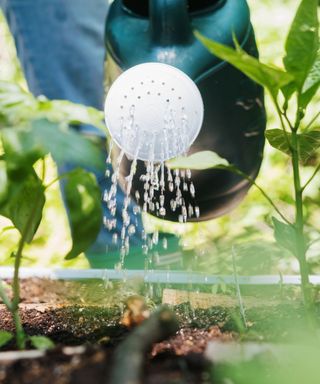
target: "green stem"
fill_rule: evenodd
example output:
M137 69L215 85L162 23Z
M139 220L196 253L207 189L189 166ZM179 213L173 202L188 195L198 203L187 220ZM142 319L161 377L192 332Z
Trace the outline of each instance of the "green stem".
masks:
M285 111L283 114L275 98L274 100L284 133L286 131L283 116L285 117L291 131L291 144L286 133L288 144L292 157L291 162L292 160L293 175L295 199L295 221L294 225L296 234L296 256L299 262L301 281L301 288L305 306L310 324L313 325L313 318L312 314L313 304L309 275L309 270L306 257L307 247L304 234L304 220L303 197L303 189L301 185L301 181L299 161L300 157L299 150L299 144L298 131L303 115L298 107L296 115L295 123L293 126L287 116Z
M292 131L292 160L294 184L295 196L295 219L296 241L296 255L299 261L301 280L301 285L305 306L310 314L313 304L310 287L308 264L306 258L306 252L307 248L304 235L304 222L303 199L303 190L301 186L300 170L299 165L299 147L297 130L300 123L296 123Z
M61 180L68 177L72 171L70 172L71 171L64 173L63 173L58 176L51 181L46 185L45 186L44 188L45 190L51 187L52 185Z
M310 128L320 115L320 110L312 119L307 125L304 129L304 131L306 131Z
M291 223L283 214L271 198L264 190L260 185L255 182L255 180L245 173L240 170L236 168L226 168L228 169L232 172L237 174L239 175L248 181L257 188L260 192L275 210L279 215L286 223L291 225Z
M304 191L307 187L312 181L318 172L319 172L320 168L320 162L318 165L311 176L307 181L302 188L302 192L304 192Z
M14 271L13 283L12 284L13 296L11 308L11 312L15 325L16 335L16 339L17 345L20 350L25 349L26 341L26 337L21 321L19 310L20 294L20 290L19 273L22 259L23 251L27 239L29 235L30 228L33 228L33 221L36 213L39 208L39 204L41 201L40 197L40 193L42 189L42 184L41 184L35 197L35 203L32 209L29 217L23 229L17 252L16 252L15 256ZM45 175L45 161L43 158L42 180L43 182Z
M278 103L275 97L272 96L272 99L276 109L281 123L281 127L283 131L287 145L290 150L292 150L292 145L289 138L288 134L283 118L284 115L287 121L287 117L286 113L283 113L280 108ZM290 127L290 124L289 125Z

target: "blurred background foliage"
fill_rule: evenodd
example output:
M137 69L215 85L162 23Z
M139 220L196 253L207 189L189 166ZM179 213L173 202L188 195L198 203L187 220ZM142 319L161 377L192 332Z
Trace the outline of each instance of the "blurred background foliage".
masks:
M148 216L144 218L146 226L149 231L157 229L180 234L185 253L190 255L193 267L211 273L232 273L231 248L235 247L237 260L238 272L242 274L297 273L299 264L284 250L275 246L271 224L271 216L274 212L258 191L253 186L243 202L229 214L209 222L194 224L172 224ZM83 255L71 261L65 261L64 257L70 247L70 236L66 216L60 196L59 185L48 190L46 206L44 212L44 218L32 245L26 248L23 266L87 268L88 263ZM262 62L282 65L284 42L290 25L300 0L249 0L252 21L255 31ZM266 145L263 164L257 182L261 185L286 213L288 217L293 217L294 211L292 204L292 187L289 158ZM320 197L320 175L306 192L305 205L309 236L315 241L309 251L308 258L313 273L320 271L320 240ZM2 14L0 14L0 79L17 83L28 88L20 68L11 36ZM1 217L0 222L0 265L12 265L10 256L16 247L18 239L18 233L7 228L11 222ZM268 128L278 128L278 122L270 100L267 94L266 101L268 116ZM319 94L311 107L305 120L307 122L319 111ZM47 175L48 181L55 177L56 169L51 159L47 158L48 170ZM312 174L312 168L307 166L303 171L303 180ZM320 118L316 124L320 127Z

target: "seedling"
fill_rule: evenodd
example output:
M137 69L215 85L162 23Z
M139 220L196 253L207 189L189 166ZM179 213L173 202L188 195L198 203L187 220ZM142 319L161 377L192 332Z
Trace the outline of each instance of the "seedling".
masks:
M286 215L264 189L253 179L231 164L226 164L226 160L221 158L216 154L205 152L194 154L186 158L178 158L168 163L171 168L179 168L202 169L214 168L227 169L248 180L251 184L256 186L272 206L279 216L272 218L275 239L278 244L288 250L299 261L301 280L301 285L305 306L308 312L312 313L313 301L309 278L309 269L306 255L311 242L305 229L306 225L303 200L305 191L314 180L320 169L319 159L315 164L313 172L307 180L301 181L301 167L305 166L310 158L316 154L320 146L320 130L316 125L316 121L320 114L316 114L309 122L305 122L306 109L316 94L320 83L319 26L317 9L319 0L302 0L291 26L285 45L285 56L283 60L284 68L280 68L261 63L258 59L247 54L234 38L234 49L214 42L195 31L196 36L211 53L234 66L254 81L261 85L269 92L279 119L281 129L270 129L266 131L266 138L272 146L290 157L294 192L293 198L294 202L295 216L293 221L289 220Z
M42 97L36 98L12 83L0 82L0 137L1 141L0 166L0 214L10 219L13 225L6 230L14 228L20 232L20 239L16 251L11 255L14 260L14 275L11 287L12 294L10 299L7 286L0 279L0 297L12 315L16 330L16 342L19 349L25 349L27 337L24 332L19 314L20 289L19 280L19 273L25 245L33 240L42 219L42 213L45 203L47 190L60 179L64 179L65 194L73 243L66 257L70 259L85 251L95 239L101 227L102 217L100 190L93 174L80 168L61 175L46 184L46 157L49 153L58 165L67 162L87 167L104 168L104 160L98 147L69 128L69 124L85 123L103 127L101 113L93 109L62 101L50 101ZM37 348L46 348L53 345L46 338L35 336L28 339ZM8 342L12 337L8 332L0 332L0 346Z

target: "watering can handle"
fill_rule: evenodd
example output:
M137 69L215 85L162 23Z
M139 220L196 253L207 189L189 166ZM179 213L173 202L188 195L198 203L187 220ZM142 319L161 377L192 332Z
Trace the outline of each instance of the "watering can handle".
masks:
M155 43L164 46L179 44L186 44L193 36L187 6L187 0L149 0L150 18L150 28L152 40Z

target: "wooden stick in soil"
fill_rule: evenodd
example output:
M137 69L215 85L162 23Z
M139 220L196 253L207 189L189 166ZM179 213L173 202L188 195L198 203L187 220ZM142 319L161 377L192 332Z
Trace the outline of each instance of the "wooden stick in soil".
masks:
M166 307L161 307L131 333L119 346L115 352L113 363L113 368L111 372L111 380L107 382L110 384L141 384L144 365L147 358L147 354L151 349L154 343L160 342L174 334L179 328L178 320L173 312Z

